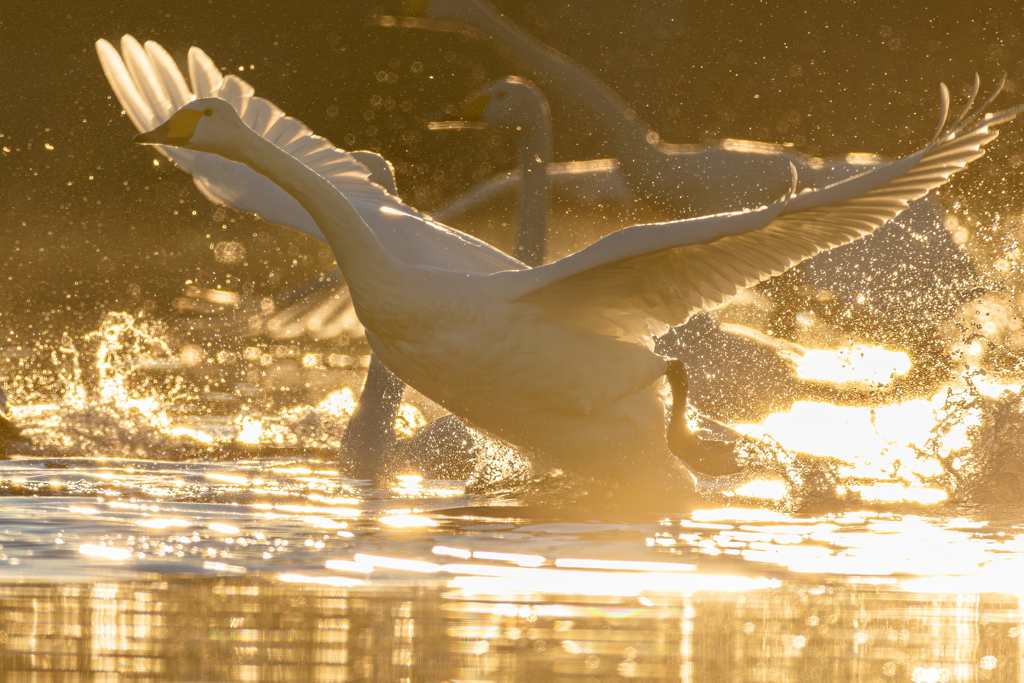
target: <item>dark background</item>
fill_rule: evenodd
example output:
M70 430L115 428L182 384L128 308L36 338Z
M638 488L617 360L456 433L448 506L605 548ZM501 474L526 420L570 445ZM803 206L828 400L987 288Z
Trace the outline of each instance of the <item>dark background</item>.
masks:
M332 264L328 252L313 240L210 205L193 187L189 178L153 152L129 144L134 130L116 102L100 69L92 43L102 36L116 44L123 32L162 43L183 67L189 45L199 45L221 66L254 84L256 91L343 148L373 148L396 164L400 192L409 202L429 212L488 174L514 166L510 144L495 134L426 132L424 122L495 78L516 72L513 63L468 38L375 26L369 17L395 8L379 1L253 3L236 0L181 0L174 3L5 0L0 10L0 347L50 340L92 329L108 309L163 316L188 279L201 286L229 286L259 295L300 283ZM1005 70L1010 77L999 107L1024 103L1024 8L1015 0L988 3L778 2L555 0L528 3L506 0L494 3L517 24L594 72L620 94L665 141L682 143L729 137L793 143L804 152L823 155L868 151L897 157L926 143L935 127L938 82L950 84L955 110L975 71L988 89ZM1006 137L945 192L949 205L987 226L995 213L1018 213L1023 129L1021 122L1004 127ZM569 111L554 106L556 160L601 157L601 145ZM223 241L242 242L249 267L218 264L212 246Z

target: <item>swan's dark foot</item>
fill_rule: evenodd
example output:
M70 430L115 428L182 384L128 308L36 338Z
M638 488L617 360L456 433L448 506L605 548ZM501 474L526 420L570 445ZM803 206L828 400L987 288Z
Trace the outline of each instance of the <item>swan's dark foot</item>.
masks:
M399 446L396 461L428 478L460 480L468 479L475 469L480 447L472 432L453 414L435 420L421 430L413 437Z
M673 453L678 458L694 470L701 473L719 476L733 474L741 471L733 443L701 438L690 430L685 415L688 384L685 368L679 360L671 359L666 374L673 396L671 414L668 430L668 444Z
M5 456L8 452L8 447L15 442L25 442L20 430L9 417L6 395L0 386L0 456Z
M392 456L396 442L393 426L404 391L405 385L380 362L373 354L358 405L350 420L342 440L342 450L340 457L347 472L354 478L378 480L388 475L388 463Z

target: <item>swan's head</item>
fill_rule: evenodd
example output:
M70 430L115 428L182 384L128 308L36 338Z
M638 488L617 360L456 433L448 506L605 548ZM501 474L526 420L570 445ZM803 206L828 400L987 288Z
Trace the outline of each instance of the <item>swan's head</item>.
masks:
M542 125L548 120L549 114L547 102L540 90L530 82L518 77L511 76L490 84L464 105L456 117L460 120L480 122L515 130L521 130Z
M178 110L165 122L151 131L134 137L134 142L142 144L155 144L178 147L217 154L231 158L231 151L238 149L244 135L249 129L241 119L232 105L226 101L218 98L203 98L194 100Z

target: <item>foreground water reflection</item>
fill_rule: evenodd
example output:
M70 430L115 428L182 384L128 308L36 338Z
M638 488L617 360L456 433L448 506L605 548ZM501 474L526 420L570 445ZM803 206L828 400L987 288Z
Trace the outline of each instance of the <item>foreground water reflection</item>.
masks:
M408 477L398 490L379 491L312 464L279 458L229 463L191 463L85 458L28 458L0 462L0 479L11 494L0 498L0 666L5 680L408 680L547 681L564 680L777 681L1004 681L1019 680L1023 530L1014 509L988 509L978 518L951 517L951 508L913 515L905 511L848 512L813 516L737 507L663 517L552 509L520 504L515 497L465 494L459 482L427 482Z
M1021 612L1018 600L1002 596L936 596L894 593L869 587L852 589L824 586L737 593L652 594L633 598L597 598L536 592L506 593L468 592L438 582L415 584L394 580L350 588L202 578L173 578L161 581L112 581L103 583L0 585L0 624L6 637L0 667L7 681L37 680L402 681L552 681L575 680L721 681L1008 681L1019 681Z

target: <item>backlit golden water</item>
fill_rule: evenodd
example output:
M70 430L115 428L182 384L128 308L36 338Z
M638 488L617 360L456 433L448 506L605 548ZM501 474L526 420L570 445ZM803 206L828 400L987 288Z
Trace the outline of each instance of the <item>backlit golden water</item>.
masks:
M394 163L402 197L431 212L479 181L515 165L514 149L500 134L427 132L426 123L493 79L517 72L514 60L463 36L387 29L372 21L389 3L292 1L285 6L226 1L43 3L8 0L0 6L0 376L31 446L0 461L0 680L9 681L553 681L567 680L964 682L1021 680L1024 573L1024 423L1021 419L1020 269L1022 121L1007 126L997 144L933 200L942 227L972 260L984 292L965 292L925 353L911 347L897 320L859 319L842 330L812 311L803 311L774 353L791 365L793 383L694 399L701 409L749 436L744 476L712 487L704 511L632 513L594 502L573 477L522 478L523 460L486 441L474 481L427 480L410 473L386 491L347 477L335 454L363 382L367 349L358 343L244 339L196 322L226 301L258 301L323 275L333 263L323 246L251 217L212 207L166 159L130 146L132 131L101 74L91 44L127 33L161 42L181 65L191 44L339 146L377 150ZM494 2L511 20L599 76L669 143L730 137L786 144L823 157L864 151L896 157L924 145L933 127L937 82L949 83L955 104L975 71L987 85L1007 71L1009 84L998 106L1019 105L1024 31L1019 3L782 2L766 5L667 1ZM602 157L602 142L572 108L553 101L556 161ZM753 292L718 317L748 339L764 335L765 298ZM508 247L512 206L493 206L460 225ZM441 413L410 391L395 427L406 437ZM601 209L574 207L554 217L557 250ZM642 212L596 217L612 224L644 219Z

